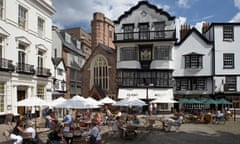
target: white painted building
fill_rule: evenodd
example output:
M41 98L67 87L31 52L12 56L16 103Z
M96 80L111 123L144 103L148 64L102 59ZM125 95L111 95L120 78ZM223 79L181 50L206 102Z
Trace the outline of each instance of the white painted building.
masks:
M204 34L206 38L213 42L213 49L214 53L213 58L213 72L214 88L214 93L217 98L225 98L233 102L235 107L240 107L240 66L238 63L240 60L240 23L212 23Z
M52 47L52 62L53 64L51 70L52 75L53 79L53 85L52 94L52 98L55 99L61 96L65 96L66 92L66 66L65 66L63 58L62 59L63 53L63 48L62 39L60 34L60 30L55 26L53 26L52 29L52 42L53 40Z
M175 99L184 98L211 98L213 92L212 67L212 56L213 54L212 49L213 45L211 41L207 40L197 29L193 28L191 29L187 29L186 35L174 46L174 64L175 62L173 76L175 80L174 95ZM180 30L180 32L184 32L184 30ZM187 28L184 25L183 28Z
M52 64L51 62L52 42L52 34L51 30L52 26L52 16L55 12L51 4L51 0L0 0L0 71L0 115L6 114L7 112L24 114L25 109L21 107L17 107L17 101L33 96L37 96L47 100L51 99L52 82L50 69Z
M117 56L118 89L118 99L125 98L130 96L139 98L148 101L152 99L165 97L169 99L173 99L173 95L172 74L174 66L173 59L173 46L176 40L175 33L175 22L174 24L175 17L160 9L146 1L141 1L135 6L128 10L115 21L115 38L114 42L116 46ZM164 104L160 104L158 109L170 111L172 105Z

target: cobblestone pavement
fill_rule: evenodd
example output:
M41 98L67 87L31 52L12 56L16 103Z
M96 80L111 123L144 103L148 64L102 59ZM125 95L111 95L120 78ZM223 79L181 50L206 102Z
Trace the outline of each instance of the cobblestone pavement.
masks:
M228 121L224 124L197 124L187 123L183 124L177 132L173 131L169 132L162 131L160 127L155 128L150 131L138 131L138 132L137 136L130 139L124 139L114 136L110 134L103 135L103 144L239 144L240 142L240 119L235 120L237 121L230 120ZM2 135L3 131L7 129L8 128L6 125L2 124L0 126L0 133L1 131L0 140L0 144L12 144L8 142L6 142L6 138ZM46 139L47 133L43 133L39 135L39 136L43 143L45 143Z

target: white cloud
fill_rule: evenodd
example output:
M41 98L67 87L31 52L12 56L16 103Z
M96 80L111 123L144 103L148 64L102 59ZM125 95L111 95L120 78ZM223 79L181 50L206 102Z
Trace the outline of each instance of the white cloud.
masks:
M178 0L178 2L177 2L179 7L182 8L189 8L189 0Z
M91 20L92 20L94 11L95 12L99 12L103 13L106 17L112 19L110 20L115 20L126 11L127 11L133 6L137 4L140 0L53 0L53 4L56 10L56 14L53 17L53 21L55 25L59 25L62 27L76 26L80 26L80 22L82 24L84 23L89 30ZM154 5L160 8L163 8L164 11L168 11L171 7L167 5L162 5L159 3Z
M240 0L234 0L234 6L238 8L239 10L240 8Z
M240 12L238 12L232 19L232 20L229 21L231 22L239 22L240 20Z
M56 10L56 14L53 17L53 21L55 24L57 23L65 27L68 26L74 25L81 23L88 23L90 26L90 22L92 19L94 11L95 12L100 12L104 13L105 16L113 20L115 20L125 11L132 7L132 6L137 4L139 0L110 0L112 1L106 0L57 0L53 0L53 4Z

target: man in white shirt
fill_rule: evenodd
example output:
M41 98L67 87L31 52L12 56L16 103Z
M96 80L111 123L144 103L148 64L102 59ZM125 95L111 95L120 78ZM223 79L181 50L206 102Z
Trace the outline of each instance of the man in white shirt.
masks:
M26 122L26 127L25 132L28 133L32 133L32 137L34 140L36 136L36 132L34 128L33 127L33 122L29 120Z

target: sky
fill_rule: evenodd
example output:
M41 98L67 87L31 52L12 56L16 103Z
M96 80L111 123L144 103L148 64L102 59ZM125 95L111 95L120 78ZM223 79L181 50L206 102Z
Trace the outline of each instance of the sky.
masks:
M240 0L148 0L148 2L162 9L167 12L171 15L176 17L176 24L178 28L182 24L189 24L195 27L200 30L203 22L240 22ZM141 0L53 0L53 5L56 11L55 15L53 17L53 24L57 26L62 29L67 28L79 27L83 28L86 32L91 32L90 27L94 12L100 12L110 19L114 21L126 11L137 4Z

